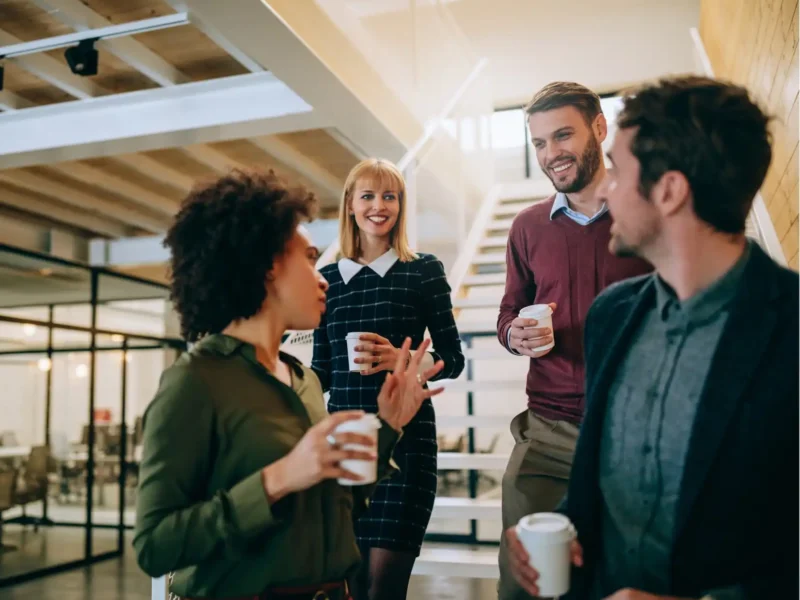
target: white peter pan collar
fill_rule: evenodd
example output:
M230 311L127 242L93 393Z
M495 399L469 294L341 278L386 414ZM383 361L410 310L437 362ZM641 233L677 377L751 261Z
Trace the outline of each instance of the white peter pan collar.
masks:
M345 284L348 284L351 279L359 272L366 267L371 269L381 277L384 277L388 271L395 263L399 258L394 249L390 248L386 253L376 259L368 265L363 265L348 258L341 259L338 263L338 268Z

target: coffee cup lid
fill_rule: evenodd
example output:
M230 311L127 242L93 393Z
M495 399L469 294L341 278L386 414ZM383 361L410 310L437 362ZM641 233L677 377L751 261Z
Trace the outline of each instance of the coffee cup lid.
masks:
M545 304L538 304L525 307L519 311L519 317L537 319L545 318L551 315L553 311L549 305Z
M350 339L353 338L359 338L362 334L363 336L365 332L351 332L346 335L346 338Z
M368 431L379 430L381 427L380 419L376 415L367 413L359 419L347 421L339 425L336 429L336 433L356 432L356 433Z
M536 513L523 517L518 524L518 529L530 534L534 534L538 538L544 543L558 543L566 541L572 541L575 537L575 530L570 520L564 515L557 513Z

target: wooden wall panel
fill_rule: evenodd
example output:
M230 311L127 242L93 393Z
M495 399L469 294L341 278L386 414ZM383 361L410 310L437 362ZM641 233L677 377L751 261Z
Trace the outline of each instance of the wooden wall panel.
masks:
M717 76L745 85L776 119L773 125L774 142L772 163L762 190L763 196L789 264L794 269L798 270L798 161L800 157L798 150L798 88L800 84L800 65L798 61L798 0L703 0L701 5L700 32Z

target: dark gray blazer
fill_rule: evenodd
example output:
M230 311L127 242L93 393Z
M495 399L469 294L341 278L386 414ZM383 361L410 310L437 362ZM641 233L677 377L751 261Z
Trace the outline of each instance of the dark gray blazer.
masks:
M677 510L675 540L672 556L672 595L698 599L711 590L739 585L750 599L798 598L798 470L798 393L798 274L777 265L759 247L754 247L712 363L694 422ZM585 568L576 570L576 580L569 598L585 599L602 544L602 497L599 486L598 461L602 428L610 385L630 338L646 309L654 299L654 284L650 275L615 284L598 297L586 318L585 335L587 408L576 451L566 502L566 511L574 523L585 551Z

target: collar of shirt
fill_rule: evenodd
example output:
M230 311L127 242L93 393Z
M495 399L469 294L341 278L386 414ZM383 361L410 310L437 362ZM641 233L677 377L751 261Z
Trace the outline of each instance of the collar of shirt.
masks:
M207 335L194 345L191 352L198 354L210 354L227 357L237 353L241 355L248 361L266 370L257 358L255 347L250 344L239 339L225 334L220 333ZM302 379L304 375L302 364L299 360L292 356L279 351L279 359L291 368L294 375Z
M569 206L566 194L560 192L556 194L554 203L550 213L550 219L553 220L555 216L562 212L573 221L578 224L584 226L594 222L603 216L609 211L605 202L594 216L589 217L573 210Z
M384 277L389 270L399 258L394 249L390 248L391 249L368 265L361 264L348 258L341 259L338 263L338 268L343 280L346 285L351 279L364 268L369 268L379 275L380 277Z
M656 291L656 303L658 312L662 320L666 320L671 312L678 311L684 315L690 322L700 322L709 318L725 308L735 296L751 253L751 246L752 242L748 240L742 255L728 272L708 287L682 302L679 301L673 289L655 273L653 274Z

